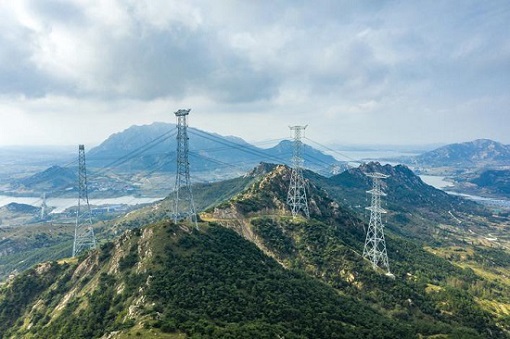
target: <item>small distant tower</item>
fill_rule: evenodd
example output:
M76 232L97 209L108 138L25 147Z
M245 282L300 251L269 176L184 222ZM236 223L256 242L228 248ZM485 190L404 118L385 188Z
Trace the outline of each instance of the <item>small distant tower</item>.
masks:
M175 114L177 121L177 162L176 175L175 190L174 211L173 218L175 222L182 219L189 219L195 226L198 229L197 217L192 193L188 158L189 152L189 138L187 132L187 116L189 115L190 109L179 109Z
M43 193L41 198L42 200L42 201L40 209L40 218L41 220L45 220L47 211L46 212L47 207L46 200L46 193Z
M294 148L293 146L292 168L289 189L287 199L287 203L291 210L293 217L296 217L301 210L307 219L309 217L309 211L307 201L305 182L303 177L302 170L303 164L304 162L302 156L302 144L301 139L304 135L304 131L307 126L289 126L293 139Z
M381 214L387 212L381 208L381 196L386 196L386 194L381 191L381 179L384 179L390 176L377 172L372 173L365 173L367 176L372 178L373 186L367 193L371 194L371 206L366 208L371 214L364 247L363 256L371 262L374 268L379 267L387 270L387 276L394 277L390 272L384 233L384 227L381 220Z
M76 214L75 237L73 247L73 258L82 251L91 248L95 248L96 244L94 232L92 227L91 212L88 196L87 182L85 158L85 150L84 145L79 145L79 152L78 185L78 204Z

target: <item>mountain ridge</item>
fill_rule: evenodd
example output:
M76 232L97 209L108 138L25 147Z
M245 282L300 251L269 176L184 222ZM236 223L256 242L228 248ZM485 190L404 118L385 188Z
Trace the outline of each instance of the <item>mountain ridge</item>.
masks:
M104 166L112 162L112 156L119 158L133 155L133 157L118 167L142 170L151 170L155 168L164 171L174 170L175 164L167 161L176 151L176 143L175 136L176 124L157 122L149 125L133 126L123 131L113 134L102 143L87 152L88 162L91 166ZM292 149L290 141L284 140L275 146L267 149L260 148L250 144L239 137L229 136L222 136L216 133L210 133L192 127L188 127L189 142L191 165L195 171L203 171L221 169L225 171L232 167L238 167L248 170L262 161L277 162L289 164L292 156ZM338 163L336 159L319 151L308 145L304 145L303 155L316 163L307 162L309 167L326 172L325 165L334 165Z
M506 145L489 139L479 139L467 142L450 144L425 153L415 157L413 161L421 166L429 167L432 166L470 166L474 165L479 166L492 166L506 164L510 164L510 145Z
M124 338L133 335L163 334L211 337L249 333L257 337L336 337L327 330L332 328L338 337L457 337L462 338L509 337L510 324L503 314L493 309L510 303L510 284L489 279L478 271L488 262L498 263L489 269L504 275L509 268L510 254L496 248L479 249L460 237L447 242L427 244L393 226L385 228L390 266L396 280L389 279L362 257L367 220L345 201L335 198L330 186L339 182L305 170L311 218L293 218L286 205L290 169L285 165L262 164L242 178L224 183L202 184L203 189L201 206L208 209L202 213L199 232L187 223L173 224L165 212L171 201L167 200L146 208L146 215L127 227L135 227L113 242L102 244L100 249L81 256L76 262L42 264L11 282L0 294L0 333L30 338L38 334L59 338L71 332L97 338L108 334L115 338ZM383 188L389 192L402 185L408 192L418 188L424 195L421 200L412 198L417 206L433 201L426 211L434 208L436 190L428 187L406 167L371 163L352 171L348 187L357 195L365 194L365 186L356 182L362 179L369 188L370 182L363 173L376 170L392 174ZM436 225L432 217L420 226L434 231ZM453 225L463 237L471 233L463 226ZM310 287L303 301L301 285ZM15 300L24 301L14 306L9 304ZM411 213L425 213L418 208ZM335 308L338 302L344 309ZM321 296L328 295L329 302Z
M332 288L300 273L286 270L261 252L252 244L224 227L202 224L201 231L185 231L183 227L164 222L146 228L127 232L115 244L107 243L99 250L78 258L77 262L41 264L10 282L2 291L5 297L0 300L0 332L6 336L67 338L70 332L79 337L96 337L123 338L135 332L155 335L168 333L215 337L247 335L254 337L273 337L277 335L290 338L319 337L357 338L361 333L376 335L381 338L408 337L409 329L373 310L355 299L337 294ZM22 315L25 320L15 325L14 320Z

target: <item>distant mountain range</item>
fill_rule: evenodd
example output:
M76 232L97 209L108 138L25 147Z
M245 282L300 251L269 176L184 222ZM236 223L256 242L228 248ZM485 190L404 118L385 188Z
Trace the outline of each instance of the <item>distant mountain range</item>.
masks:
M484 139L479 139L470 142L458 143L447 145L431 151L427 152L415 157L413 161L421 166L428 167L453 166L460 167L473 166L480 167L487 166L510 165L510 145L506 145L492 140Z
M91 173L100 173L89 184L89 191L108 192L113 195L121 195L129 188L129 192L141 191L143 183L140 178L149 178L153 175L162 174L158 182L162 192L168 192L170 187L167 176L175 172L176 164L176 124L157 122L149 125L133 126L121 132L113 134L98 146L87 151L87 166ZM274 146L266 149L252 145L240 138L232 136L223 136L189 127L188 131L189 139L189 161L192 174L205 181L216 181L236 177L263 162L290 165L293 153L293 141L283 140ZM487 190L498 193L497 185L501 184L501 179L491 184L486 177L475 179L485 170L500 170L510 168L510 146L486 139L481 139L469 142L447 145L414 157L398 159L418 171L435 175L445 175L478 185L485 185ZM46 192L75 186L77 169L53 166L45 170L14 182L12 192L19 190L25 192ZM340 173L347 168L346 164L308 145L303 144L304 167L312 171L327 177ZM116 174L122 174L122 179Z
M138 126L133 126L122 132L114 134L98 146L90 150L87 155L88 164L95 167L110 167L123 170L160 171L174 171L176 164L176 153L177 145L175 124L157 122L150 125ZM259 148L248 143L241 138L210 133L191 127L188 130L190 154L189 155L191 170L196 171L222 170L226 172L239 169L248 170L262 161L286 164L291 162L293 146L292 141L284 140L275 146L267 149ZM303 154L305 161L305 166L322 173L328 172L338 161L334 158L319 151L307 145L304 145Z
M156 122L150 125L133 126L119 133L114 134L98 146L90 150L87 154L87 162L90 166L99 167L108 167L125 171L174 171L176 160L176 124ZM223 136L189 127L188 131L189 141L189 158L191 169L197 172L219 170L226 172L244 170L248 170L263 161L267 162L287 164L291 162L293 146L292 141L284 140L275 146L267 149L263 149L252 145L240 138L231 136ZM304 144L303 155L306 167L325 174L339 163L335 158Z
M102 195L108 194L114 196L128 193L133 194L143 190L142 186L152 175L163 174L163 178L176 172L176 124L156 122L150 125L133 126L121 132L113 134L98 146L91 149L86 153L87 170L89 179L89 191ZM215 181L235 177L248 171L261 162L279 163L290 165L293 154L293 141L283 140L273 147L265 149L254 146L240 138L231 136L223 136L188 127L190 173L205 181ZM24 178L12 180L6 192L29 194L44 192L56 192L60 195L75 190L77 182L77 167L64 167L55 165ZM323 175L332 175L346 166L334 158L304 143L302 153L305 167ZM164 192L168 192L170 186L165 179L158 187Z
M447 145L411 158L401 160L423 174L447 176L453 184L447 190L466 194L499 197L503 198L510 197L510 146L489 139L480 139L469 142Z

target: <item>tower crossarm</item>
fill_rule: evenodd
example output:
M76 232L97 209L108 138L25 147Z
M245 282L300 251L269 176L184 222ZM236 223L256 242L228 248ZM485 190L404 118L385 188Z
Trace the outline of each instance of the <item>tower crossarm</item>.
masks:
M363 173L367 176L373 178L381 179L385 179L389 177L390 176L379 172L370 172L368 173Z
M365 209L370 211L372 212L385 214L388 212L384 209L379 207L368 206L370 207L365 207Z
M383 192L379 189L373 189L365 192L373 195L383 196L387 196L387 194Z

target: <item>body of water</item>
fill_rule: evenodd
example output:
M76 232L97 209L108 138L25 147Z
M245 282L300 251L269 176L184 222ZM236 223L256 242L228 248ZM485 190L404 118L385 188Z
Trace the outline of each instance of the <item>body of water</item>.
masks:
M463 197L464 198L475 201L488 206L495 207L505 208L510 208L510 200L493 198L461 193L446 191L449 194ZM444 189L449 187L453 187L452 183L446 180L446 178L441 176L421 175L420 174L420 178L427 184L439 189Z
M419 176L422 180L424 182L427 184L439 189L444 189L448 187L453 187L453 185L451 182L447 181L445 177L440 176L424 175L419 175Z
M358 150L354 151L350 150L336 150L334 151L326 151L325 153L329 154L335 158L339 161L362 161L366 162L371 161L378 161L381 159L392 159L397 158L414 156L420 153L405 152L388 150ZM388 163L385 160L384 163Z
M89 199L90 205L96 206L119 205L131 205L129 206L151 203L162 199L164 198L151 198L127 196L122 196L122 197L99 199ZM54 209L51 213L61 213L66 209L77 205L77 198L47 198L46 201L47 206ZM0 207L4 206L10 203L14 203L25 204L37 207L40 207L42 203L42 199L39 197L16 197L0 195Z
M455 195L460 196L471 200L476 201L482 204L494 207L509 208L510 208L510 200L501 199L485 197L474 195L461 193L453 192L446 192L453 195Z

